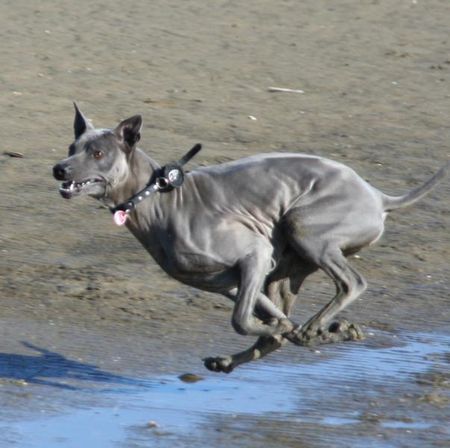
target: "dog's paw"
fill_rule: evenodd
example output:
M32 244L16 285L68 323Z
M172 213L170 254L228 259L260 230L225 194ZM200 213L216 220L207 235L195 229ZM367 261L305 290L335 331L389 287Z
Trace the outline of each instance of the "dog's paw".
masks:
M204 364L207 369L211 371L216 372L230 373L234 369L233 360L231 356L220 356L218 357L210 357L203 359Z
M347 341L363 340L365 338L362 330L359 325L344 320L332 323L326 328L314 328L309 326L284 335L288 340L297 345L306 346L311 346L323 344Z
M354 323L348 322L347 320L344 320L331 323L325 335L332 338L335 337L339 341L348 341L361 340L365 339L364 333L359 325Z

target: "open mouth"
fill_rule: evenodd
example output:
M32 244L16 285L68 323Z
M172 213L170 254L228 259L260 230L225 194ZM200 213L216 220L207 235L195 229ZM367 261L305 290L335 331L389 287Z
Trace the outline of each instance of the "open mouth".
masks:
M104 179L98 178L94 178L88 179L80 182L72 181L67 181L62 183L59 189L60 194L67 199L80 194L92 194L99 193L98 187L104 187L105 183Z

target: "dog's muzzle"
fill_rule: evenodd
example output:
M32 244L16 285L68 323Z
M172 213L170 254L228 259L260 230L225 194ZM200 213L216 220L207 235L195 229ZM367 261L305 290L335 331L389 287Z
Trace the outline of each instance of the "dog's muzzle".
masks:
M72 172L72 169L70 165L62 162L57 164L53 167L53 176L54 176L56 180L63 181L69 180Z
M53 167L53 174L56 180L63 181L58 190L63 198L68 199L81 194L90 194L96 197L103 192L102 188L104 189L106 182L104 178L100 176L94 176L77 181L73 179L73 170L70 164L66 162L60 162Z

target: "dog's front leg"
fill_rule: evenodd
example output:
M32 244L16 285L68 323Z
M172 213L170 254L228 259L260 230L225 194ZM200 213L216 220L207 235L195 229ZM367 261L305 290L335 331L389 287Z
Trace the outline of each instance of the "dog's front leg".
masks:
M233 312L232 320L232 324L235 330L240 334L245 335L268 336L290 332L294 329L294 325L261 291L268 271L270 267L270 252L263 247L256 250L251 254L243 258L239 263L240 273L240 284L237 295ZM263 322L255 316L255 306L257 303L267 310L272 319L267 323Z
M268 315L273 322L284 322L286 332L290 332L294 329L298 328L298 325L292 322L284 312L277 305L273 300L263 293L261 292L257 295L256 306L263 312ZM233 289L223 294L228 298L235 302L236 302L238 293L238 288L233 288ZM282 330L281 333L285 333Z

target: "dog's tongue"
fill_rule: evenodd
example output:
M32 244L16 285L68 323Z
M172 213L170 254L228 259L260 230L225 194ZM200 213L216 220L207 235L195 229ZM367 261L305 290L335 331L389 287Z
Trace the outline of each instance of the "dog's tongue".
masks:
M128 216L126 212L122 210L119 210L115 212L113 216L114 223L119 226L121 226L125 224Z

